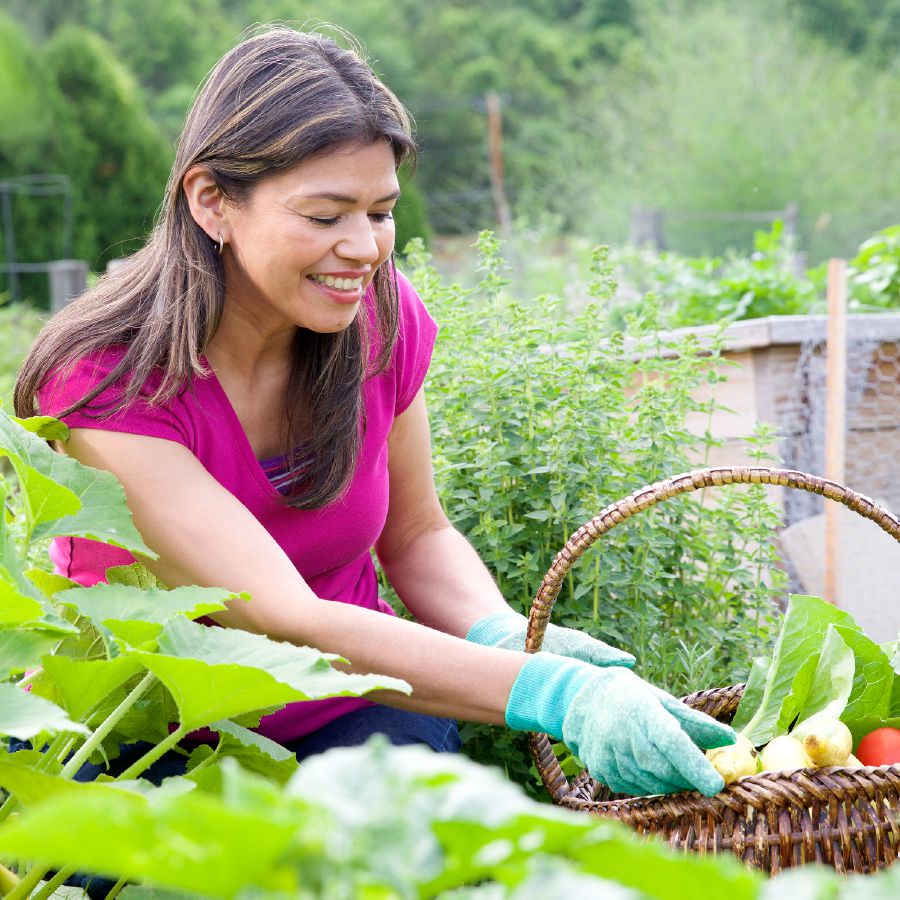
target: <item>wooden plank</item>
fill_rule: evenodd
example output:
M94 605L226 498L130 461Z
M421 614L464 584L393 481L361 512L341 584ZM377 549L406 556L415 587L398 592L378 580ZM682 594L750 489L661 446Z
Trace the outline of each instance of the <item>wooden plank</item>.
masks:
M825 474L828 480L845 483L846 373L847 332L846 325L846 260L830 259L828 266L827 298L828 308L826 398ZM825 502L825 599L836 604L838 596L840 551L838 503Z

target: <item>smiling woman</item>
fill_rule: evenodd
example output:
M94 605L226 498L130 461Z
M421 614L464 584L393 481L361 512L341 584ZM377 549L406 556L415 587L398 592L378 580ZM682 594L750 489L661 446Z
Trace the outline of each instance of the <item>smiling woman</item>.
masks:
M274 27L237 45L211 72L188 116L158 222L145 248L52 319L35 341L15 388L17 415L52 414L68 423L72 436L58 448L90 466L111 471L122 481L137 527L159 558L145 563L166 585L215 585L253 596L250 603L236 601L207 621L338 654L356 671L393 675L412 686L412 694L381 690L376 701L348 698L292 703L261 720L258 730L302 756L385 732L394 743L424 743L439 751L459 748L455 718L546 732L582 749L587 767L615 790L668 792L693 787L713 794L724 782L698 748L732 743L734 733L646 684L629 671L634 657L593 639L550 626L541 655L524 654L524 618L512 612L469 543L447 520L435 491L423 386L438 328L409 282L394 269L392 210L399 194L397 169L415 150L404 108L356 53L320 35ZM100 542L67 538L50 550L58 572L88 586L104 579L107 568L131 562L128 554ZM372 550L415 621L400 620L379 596ZM216 739L202 730L189 735L188 743Z

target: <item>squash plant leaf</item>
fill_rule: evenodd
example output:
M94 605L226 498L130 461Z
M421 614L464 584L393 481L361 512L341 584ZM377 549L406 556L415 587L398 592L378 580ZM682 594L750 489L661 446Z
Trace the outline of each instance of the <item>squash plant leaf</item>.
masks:
M14 675L39 666L41 657L53 650L62 640L61 636L42 632L19 629L0 630L0 681L5 681Z
M262 775L279 784L285 784L299 767L296 755L281 745L259 734L228 720L224 720L213 724L209 727L219 735L219 743L214 752L216 756L234 757L243 768Z
M279 707L289 702L337 696L355 696L379 689L398 690L408 694L410 688L404 681L386 676L346 674L331 668L330 661L340 657L235 629L207 627L179 617L170 620L163 626L158 653L134 651L134 655L167 686L179 708L182 725L191 730L220 719L232 718L243 713Z
M155 559L156 554L145 545L134 525L126 504L124 490L112 474L87 467L67 456L56 452L38 435L29 431L0 410L0 456L8 456L19 479L28 520L28 529L32 540L58 536L79 536L105 542Z
M0 564L0 628L14 627L39 619L44 615L45 609L39 600L22 592L8 569Z
M118 638L133 648L154 651L163 623L172 617L183 616L194 619L225 608L227 600L240 598L249 601L249 595L231 593L224 589L189 586L166 590L153 587L146 588L120 583L100 583L90 588L78 588L58 593L55 598L57 602L75 609L90 620L109 639Z
M0 852L4 857L25 858L57 867L72 864L82 871L92 871L111 877L144 880L158 886L190 891L212 898L233 898L254 888L291 897L298 894L297 869L286 860L289 850L305 830L314 831L316 810L306 810L298 801L288 802L273 789L266 794L268 803L236 803L196 789L187 794L159 789L142 795L107 784L77 785L91 791L67 790L25 810L18 821L5 825L0 835Z
M13 684L0 684L0 734L27 740L42 732L53 732L72 731L84 734L90 733L84 726L70 720L60 707Z
M69 428L60 420L50 416L35 416L26 418L10 417L25 430L36 435L46 441L57 440L67 441L69 437Z
M72 719L81 720L110 694L143 669L140 662L132 657L120 656L113 659L79 660L63 656L48 656L43 659L44 676L52 680L61 704Z

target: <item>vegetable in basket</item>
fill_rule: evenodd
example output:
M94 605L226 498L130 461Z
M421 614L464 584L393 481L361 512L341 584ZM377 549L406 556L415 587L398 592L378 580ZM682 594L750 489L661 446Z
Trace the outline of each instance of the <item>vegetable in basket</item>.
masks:
M900 764L900 728L888 727L882 727L874 730L868 734L861 740L857 749L857 757L862 765L876 766Z
M756 659L733 723L746 745L762 748L758 757L763 772L829 766L856 768L867 763L868 756L852 757L853 743L873 730L894 732L897 737L897 753L877 756L881 764L900 762L900 730L882 726L900 724L900 642L881 646L870 640L849 614L818 598L795 595L790 601L771 659ZM749 766L745 759L745 768L730 777L723 772L727 783L741 776ZM866 748L865 737L859 749Z

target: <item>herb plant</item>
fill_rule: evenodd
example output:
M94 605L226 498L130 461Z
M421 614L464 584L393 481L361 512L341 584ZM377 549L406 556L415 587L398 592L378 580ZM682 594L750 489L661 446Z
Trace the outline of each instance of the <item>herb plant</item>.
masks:
M649 294L627 319L627 332L616 327L609 316L616 283L605 249L596 250L585 308L573 315L559 298L545 295L526 305L510 295L497 240L487 231L479 237L481 282L471 290L442 282L420 246L407 257L409 275L442 328L428 382L436 480L447 515L473 543L513 607L527 613L544 573L571 533L607 505L650 483L702 465L715 438L692 433L686 424L689 414L710 415L716 401L697 399L700 387L723 381L719 339L703 349L691 334L671 342L660 335L660 299ZM759 648L769 642L784 582L772 540L779 515L760 485L746 490L723 488L720 496L679 496L647 510L603 537L575 566L557 601L551 620L587 632L636 654L638 674L678 694L742 680ZM468 724L462 730L468 754L503 767L517 780L529 784L530 759L523 737L498 729ZM772 434L762 430L755 440L754 455L765 459Z

